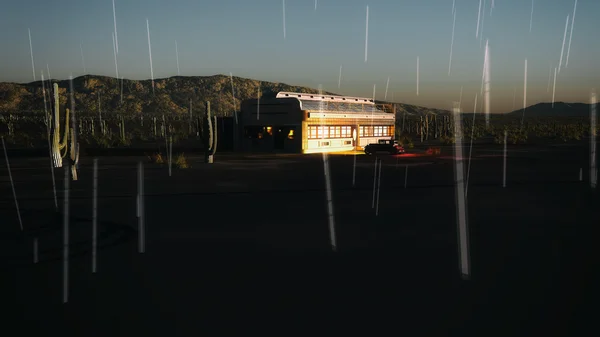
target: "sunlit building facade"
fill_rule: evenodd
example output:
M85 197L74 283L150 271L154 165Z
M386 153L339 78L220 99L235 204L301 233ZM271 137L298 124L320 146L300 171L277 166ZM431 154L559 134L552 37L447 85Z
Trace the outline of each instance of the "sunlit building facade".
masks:
M370 143L376 143L381 139L394 139L395 115L391 109L374 103L372 99L355 97L284 92L279 92L275 98L267 99L253 99L242 101L238 127L238 149L244 151L276 151L298 153L315 153L359 150Z

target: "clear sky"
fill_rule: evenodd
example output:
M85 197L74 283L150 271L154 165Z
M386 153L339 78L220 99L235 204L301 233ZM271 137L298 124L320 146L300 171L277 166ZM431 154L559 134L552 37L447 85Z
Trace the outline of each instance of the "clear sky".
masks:
M551 101L554 69L559 64L567 15L570 16L561 69L556 81L555 101L588 102L591 88L600 88L600 45L598 41L600 0L578 0L568 64L565 68L575 0L534 0L532 27L530 34L531 0L486 0L481 19L482 44L476 36L480 0L457 0L451 72L448 76L453 22L453 0L319 0L315 11L315 0L285 0L285 36L284 40L283 0L115 0L117 28L119 75L129 79L150 79L150 68L146 24L149 19L154 77L161 78L178 75L175 43L177 39L181 76L227 74L261 80L316 87L321 83L325 90L347 95L371 97L376 84L376 99L384 99L388 75L390 79L387 98L400 102L447 109L459 98L463 86L463 110L470 110L481 85L485 43L489 38L491 73L491 112L502 112L523 107L524 65L528 59L527 105ZM30 28L37 81L47 64L53 78L66 79L71 74L75 77L85 74L80 49L81 44L87 74L115 76L112 36L114 30L112 0L15 0L3 2L0 18L0 81L29 82L33 80L28 33ZM369 5L368 58L365 64L366 9ZM417 57L419 57L419 95L416 94ZM342 68L341 89L338 85L340 64Z

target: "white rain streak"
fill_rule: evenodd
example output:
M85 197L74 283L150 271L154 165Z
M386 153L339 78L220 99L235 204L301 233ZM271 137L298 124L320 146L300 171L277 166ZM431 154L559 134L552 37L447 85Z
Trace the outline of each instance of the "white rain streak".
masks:
M561 52L559 63L558 72L560 75L560 72L562 65L564 50L566 39L568 26L569 20L569 15L567 15L565 26L565 27Z
M417 70L416 87L416 93L418 97L419 95L419 56L417 56Z
M97 273L97 198L98 176L98 159L94 157L93 164L93 190L92 221L92 273Z
M152 88L154 94L154 78L152 61L151 42L150 38L149 23L148 18L147 21L147 28L148 44L149 50L150 68L151 74Z
M52 89L53 91L51 80L49 68L48 63L46 67L47 69L48 78L49 84L49 98L50 96L51 94L52 96Z
M455 30L456 12L454 12L453 18L452 33L450 50L449 63L448 76L450 76L451 72L452 61L453 49L454 40Z
M485 15L482 15L481 22L480 37L479 35L480 41L480 48L481 48L483 36L483 32L485 19ZM482 13L482 14L485 13L486 4L486 0L484 0L483 4Z
M534 0L532 0L531 7L530 22L529 31L531 34L532 28L533 17L534 7Z
M177 40L175 40L175 48L176 54L177 70L177 75L180 76L180 69L179 60L178 49Z
M116 12L114 0L112 1L113 11L114 31L115 37L116 53L118 53L118 36L117 31L116 16Z
M524 91L523 96L524 94L523 101L523 111L521 123L521 127L523 127L525 113L527 101L527 65L528 67L527 59L525 59L524 72Z
M230 71L230 77L232 93L233 107L235 118L236 124L238 123L238 118L237 114L236 107L237 106L235 97L234 84L232 74Z
M565 68L568 66L570 51L571 44L574 26L575 16L577 4L577 0L575 0L575 2L572 20L571 21L571 27L569 41L567 52L567 54Z
M331 180L330 176L331 176L329 165L328 155L325 151L322 154L324 173L326 186L327 196L328 216L329 230L332 249L335 253L337 250L337 241L335 231L335 221L332 195ZM323 113L323 101L319 101L319 112ZM319 95L323 95L322 84L319 84L318 88L319 90ZM322 132L322 138L324 138L324 132Z
M477 19L476 37L477 39L479 36L480 18L481 16L482 0L479 0L478 18Z
M455 10L455 0L453 0L452 7L452 16L454 14Z
M467 197L468 193L469 180L470 176L471 161L472 155L473 143L475 124L475 120L477 109L477 101L478 97L476 92L473 113L473 118L471 131L470 142L470 146L468 162L466 179L465 192L465 198Z
M114 57L116 73L116 77L118 80L119 76L118 70L117 57L116 47L115 40L115 36L113 32L112 36L113 44Z
M590 184L591 188L595 189L597 185L597 167L596 162L597 158L596 151L596 136L597 130L596 123L597 115L596 117L597 100L595 90L592 90L590 101L590 135L591 133L590 142Z
M101 130L103 130L102 118L101 109L101 105L100 92L101 92L99 89L98 94L98 110L99 122Z
M379 210L380 193L381 183L381 176L382 162L383 161L379 160L379 168L378 177L377 196L376 205L375 209L376 211L375 215L378 216Z
M260 81L258 85L257 96L257 120L259 120L260 112L260 95L261 97Z
M492 16L492 12L495 7L495 2L496 1L492 0L490 10L490 16Z
M87 73L86 67L85 64L84 55L82 45L82 43L80 43L80 49L82 64L84 72L84 75L88 74Z
M484 107L486 126L489 126L490 116L490 59L490 55L488 41L486 41L484 68L485 91L484 94Z
M463 86L461 86L459 98L459 108L463 107L462 106L462 102L463 90Z
M485 80L487 63L488 62L487 45L486 48L484 51L484 60L482 74L481 81L480 94L483 98L483 93Z
M55 179L54 172L54 167L52 157L51 135L50 131L52 119L48 113L47 106L46 94L45 90L43 70L41 72L42 87L43 89L44 109L47 122L46 128L47 128L48 145L51 173L53 189L54 196L55 208L58 212L58 203L57 196Z
M552 107L554 107L555 98L556 84L557 69L555 66L554 71L554 81L552 95Z
M390 78L388 75L386 86L385 94L384 96L384 100L387 100L388 89L389 87Z
M144 172L143 163L139 161L138 166L138 253L145 253L145 221L144 192Z
M73 143L76 144L77 148L79 147L77 138L78 136L78 125L76 121L75 101L74 96L73 75L72 77L72 73L69 77L70 100L71 114L71 127L73 130ZM75 169L73 172L73 179L77 181L77 175ZM78 168L78 165L75 165L74 168Z
M64 168L64 192L63 229L63 303L67 303L69 295L69 215L69 186L70 176L69 178L70 165L67 164Z
M9 174L9 178L11 183L12 190L16 208L17 213L20 227L21 231L23 231L23 225L18 202L15 189L14 182L11 171L8 157L6 148L5 143L4 137L2 137L2 144L4 151L7 168Z
M283 33L284 41L286 38L286 26L285 9L285 0L282 0L283 6Z
M30 52L31 57L32 69L33 78L34 82L36 81L35 70L34 59L33 57L32 42L30 29L28 29L29 38Z
M338 84L338 88L339 90L341 86L342 70L342 65L340 65L339 75Z
M366 25L365 44L365 63L367 62L368 50L368 33L369 15L369 6L366 6Z
M507 166L507 130L505 130L504 133L504 146L503 165L503 188L507 187L506 186Z
M165 143L165 149L167 157L167 167L169 170L169 176L171 176L171 174L169 162L170 162L169 158L170 154L169 149L169 139L167 136L167 130L168 130L166 126L163 126L163 132Z
M316 12L317 8L317 0L315 0L314 9Z
M373 87L373 102L375 102L376 86L376 84L374 84Z
M454 129L456 142L454 147L455 167L455 185L457 209L457 217L459 257L460 272L463 279L468 279L470 276L470 270L469 251L466 206L466 202L464 182L464 168L462 150L462 131L461 114L460 109L454 109Z

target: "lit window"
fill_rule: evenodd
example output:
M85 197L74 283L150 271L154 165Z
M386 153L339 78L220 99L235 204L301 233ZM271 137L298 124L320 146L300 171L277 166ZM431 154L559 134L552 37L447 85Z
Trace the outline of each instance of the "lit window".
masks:
M314 126L309 126L309 138L316 139L317 137L317 128Z
M335 137L338 138L341 136L341 128L340 126L336 126L335 129Z
M268 134L272 136L272 127L268 126L267 128L266 126L266 130L267 134Z
M288 134L287 138L291 140L294 139L294 130L292 129L290 129Z
M364 126L360 126L359 129L359 137L363 137L364 135Z
M318 132L317 133L317 138L323 138L323 133L324 131L322 126L318 127L317 128Z
M329 133L330 129L329 131L330 128L327 126L323 127L324 129L324 138L329 138L330 132Z

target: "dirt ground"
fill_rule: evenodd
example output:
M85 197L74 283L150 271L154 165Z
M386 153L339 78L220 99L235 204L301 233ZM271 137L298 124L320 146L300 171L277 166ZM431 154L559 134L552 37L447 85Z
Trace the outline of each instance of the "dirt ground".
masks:
M145 157L99 157L98 162L98 236L97 273L92 274L92 158L81 158L79 180L70 182L69 213L69 302L63 305L63 212L64 168L55 169L57 192L56 209L49 158L14 158L10 163L24 230L20 229L6 164L0 165L0 264L4 273L0 280L4 325L21 332L65 333L84 336L174 336L238 334L248 335L258 330L287 335L305 331L317 334L403 332L434 335L496 334L506 336L540 336L540 328L554 335L578 335L591 329L593 300L589 292L598 279L593 267L593 229L599 220L599 199L589 186L589 156L585 147L508 147L507 186L503 189L503 155L501 147L474 148L470 166L468 194L471 276L468 281L460 278L458 263L454 157L448 147L437 157L419 153L379 157L382 161L378 206L372 208L375 156L345 154L329 155L337 251L332 253L323 155L216 155L214 165L203 164L201 156L189 156L191 169L172 169L149 162ZM145 254L138 253L137 162L144 161ZM38 263L34 263L34 240L38 243Z

